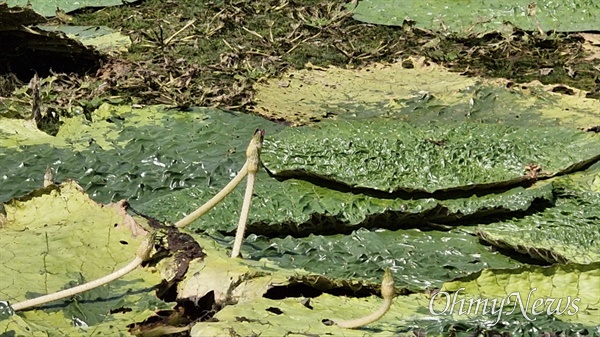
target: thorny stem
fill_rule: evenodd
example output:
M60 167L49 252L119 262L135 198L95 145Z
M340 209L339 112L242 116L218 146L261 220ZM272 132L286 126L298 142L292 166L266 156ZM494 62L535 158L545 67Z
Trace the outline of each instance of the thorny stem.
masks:
M389 268L385 270L385 271L381 287L381 293L384 301L379 309L371 314L364 317L352 320L336 322L337 325L343 328L347 328L351 329L358 328L376 321L385 315L390 308L395 294L395 292L393 276Z
M118 270L108 275L90 282L54 293L31 299L11 305L14 311L18 311L42 305L54 301L79 294L92 289L99 287L115 280L127 274L137 268L144 260L148 259L154 245L154 233L147 235L140 245L133 260L129 264Z

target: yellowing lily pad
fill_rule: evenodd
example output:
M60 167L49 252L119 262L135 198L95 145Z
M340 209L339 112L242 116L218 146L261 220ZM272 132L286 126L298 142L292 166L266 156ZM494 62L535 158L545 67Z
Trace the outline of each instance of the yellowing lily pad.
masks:
M4 204L4 220L0 230L0 266L3 272L0 284L0 299L14 304L23 300L54 292L93 280L113 272L133 260L141 239L133 233L144 233L143 229L122 209L122 205L100 205L91 200L74 181L69 181L57 186L53 185L33 192L22 198L12 200ZM101 287L78 295L24 311L0 321L0 334L16 333L20 335L44 331L56 335L78 336L93 330L106 336L122 333L128 324L143 320L159 309L170 307L156 297L153 288L162 280L157 273L152 273L141 267L121 278Z
M303 70L291 71L281 76L255 85L255 112L272 119L282 120L294 125L302 125L329 119L366 118L377 116L420 122L433 120L459 122L469 121L519 125L559 125L582 128L600 124L600 104L597 100L585 97L586 93L574 89L572 96L555 93L557 86L544 86L537 82L516 86L504 80L486 80L463 76L436 65L420 60L408 59L394 64L378 64L358 69L347 69L334 67L324 68L309 67Z
M540 316L553 315L561 320L593 326L598 324L600 305L600 298L598 294L600 287L600 264L594 263L587 265L574 264L562 265L555 265L547 267L525 266L514 269L491 269L454 281L445 283L436 299L445 304L450 300L489 299L497 299L497 310L503 305L502 312L515 311L529 321L534 320ZM479 310L484 310L482 304Z
M460 100L461 92L477 82L473 79L461 76L434 65L426 65L421 61L414 61L418 65L413 68L404 68L401 63L386 65L378 64L360 69L346 69L334 67L326 68L309 68L287 73L279 79L272 79L263 84L256 84L255 105L254 111L269 118L285 120L295 125L304 124L343 115L350 115L363 112L360 110L368 106L373 110L379 107L382 111L373 113L377 115L391 115L393 110L399 110L402 106L400 100L423 94L426 89L430 94L440 98L446 104L457 104Z

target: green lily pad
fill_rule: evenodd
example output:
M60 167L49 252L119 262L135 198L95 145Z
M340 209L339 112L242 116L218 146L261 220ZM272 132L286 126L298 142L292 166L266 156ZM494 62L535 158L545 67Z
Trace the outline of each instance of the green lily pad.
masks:
M477 234L484 240L495 246L514 250L551 263L565 263L569 262L580 263L600 262L600 224L598 220L600 216L600 193L590 192L581 192L575 195L558 198L555 207L548 208L538 213L487 225L480 225L477 230Z
M449 300L458 303L461 299L468 304L469 299L497 299L498 306L503 305L501 312L516 311L528 320L533 320L538 316L551 315L564 321L594 326L597 334L600 303L600 298L597 293L600 288L600 263L584 265L572 263L564 265L559 264L547 267L529 266L524 266L514 269L488 269L461 279L445 283L439 294L434 300L447 304Z
M405 20L413 21L417 27L434 30L440 30L456 32L462 35L476 32L481 33L501 30L506 22L523 30L535 31L539 28L545 31L592 31L600 29L600 24L596 18L600 17L600 6L597 2L589 0L552 1L531 2L527 0L517 0L505 1L495 0L484 2L469 0L458 2L447 0L430 2L383 0L366 0L358 2L354 10L354 19L369 23L402 26Z
M314 181L324 185L361 191L380 191L392 194L402 192L425 192L476 191L522 184L530 180L524 168L531 163L541 166L540 177L573 171L600 159L600 135L563 128L523 128L512 126L467 123L459 124L448 124L432 123L418 127L399 121L375 119L373 120L323 123L317 128L305 127L285 130L265 140L262 158L265 166L279 178L297 178Z
M48 165L53 169L55 180L76 179L94 199L104 202L128 198L135 207L139 200L149 200L166 195L175 190L196 186L207 188L211 186L224 186L242 166L245 160L245 151L249 140L256 128L266 129L268 135L284 127L255 116L221 111L214 109L196 109L192 111L181 112L158 106L136 109L129 106L114 106L106 104L95 111L93 121L89 121L82 116L63 119L63 124L56 137L52 137L34 128L27 127L27 121L0 117L0 168L2 185L0 200L5 200L22 195L42 185L43 175ZM140 209L148 214L154 214L154 209Z
M260 172L257 177L251 211L248 220L247 233L273 236L348 233L357 228L380 228L395 229L421 227L428 227L432 224L457 225L491 217L526 211L533 205L554 202L552 183L541 182L529 188L518 187L501 193L452 199L438 200L431 198L416 199L384 198L357 193L342 192L318 186L304 181L292 179L280 182ZM168 221L176 221L200 206L218 192L221 186L215 186L211 188L191 188L177 191L144 203L142 208L154 210L155 216ZM236 230L243 199L244 187L238 187L234 192L189 227L197 231L232 233Z
M499 321L496 315L473 310L468 314L458 314L458 308L452 312L446 308L445 291L450 297L459 281L448 282L438 295L419 293L397 296L387 314L379 320L360 329L346 330L324 323L362 317L378 309L383 301L377 296L357 296L350 292L337 292L337 297L323 290L295 287L289 281L290 270L281 269L265 259L258 261L228 260L218 248L207 245L210 254L217 255L205 265L200 262L188 282L190 295L205 294L207 289L216 289L214 294L216 303L227 301L228 305L216 313L212 321L195 323L191 330L191 336L209 336L266 334L276 336L295 334L310 335L362 336L366 334L376 336L387 336L401 334L423 333L429 336L444 336L450 331L456 332L459 336L472 334L478 330L486 332L506 332L516 335L526 335L532 331L552 333L560 331L572 334L594 331L592 324L565 322L550 316L537 316L535 321L530 321L518 312L504 312ZM530 276L528 268L518 268L513 270L495 269L485 269L482 273L512 273L515 278ZM460 285L467 283L481 273L476 273L463 278ZM540 281L560 278L550 272ZM581 313L593 313L594 307L582 307ZM474 291L467 284L468 298L472 298ZM399 270L393 274L396 280L405 273ZM589 285L586 275L582 275L583 283ZM304 272L300 270L294 271L301 276ZM202 275L203 270L211 275ZM589 296L580 300L588 301ZM458 299L463 299L463 291ZM381 275L373 279L379 280ZM217 277L214 281L210 276ZM250 294L250 298L243 295Z
M600 193L600 162L597 162L585 170L559 177L554 180L554 185L566 195L577 195L581 192L586 193L592 192L596 193Z
M94 8L123 5L130 3L130 1L118 0L85 0L81 1L73 0L48 0L50 1L42 0L5 0L9 6L19 6L24 7L29 5L35 11L47 17L55 17L57 9L67 13L76 10L90 7Z
M416 229L392 231L383 230L371 231L360 229L349 235L335 235L329 236L313 235L303 238L292 237L267 239L263 237L252 235L247 239L242 251L244 256L251 259L267 258L286 268L298 268L335 278L360 280L372 282L381 277L385 268L391 268L396 274L395 278L397 286L411 290L421 290L439 287L446 281L486 268L507 268L519 266L518 262L499 253L491 252L484 246L480 245L477 237L463 232L420 231Z

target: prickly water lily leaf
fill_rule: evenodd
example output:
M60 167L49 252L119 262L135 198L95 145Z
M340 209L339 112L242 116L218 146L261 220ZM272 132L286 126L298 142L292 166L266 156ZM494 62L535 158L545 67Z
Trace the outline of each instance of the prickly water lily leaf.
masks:
M498 0L483 2L472 0L458 2L447 0L431 2L384 0L365 0L358 3L354 10L354 19L370 23L402 26L406 20L413 21L416 26L427 29L457 32L462 35L474 32L486 32L502 30L504 25L508 23L523 30L534 31L540 29L544 31L550 30L571 32L576 31L594 31L600 29L600 24L596 18L600 17L600 6L597 2L589 0L551 1L530 2L529 0L520 0L502 1Z
M423 232L417 230L373 233L362 229L349 236L337 235L331 237L308 234L313 233L347 233L359 227L400 229L427 226L431 223L447 223L456 225L462 220L469 222L495 214L527 211L534 203L551 203L553 199L552 184L541 182L527 189L520 187L503 193L474 197L443 200L427 199L408 200L398 199L385 199L331 190L298 180L277 181L264 174L259 174L253 200L247 232L275 237L287 235L310 235L305 238L267 239L263 236L249 236L244 247L244 256L254 259L267 258L277 262L281 267L302 268L312 272L335 277L368 280L379 277L386 266L403 271L399 285L413 289L423 289L443 282L461 273L472 272L488 266L505 267L515 265L515 261L498 254L489 252L485 247L479 245L476 237L463 233ZM239 188L227 198L193 224L191 228L212 233L216 231L232 233L237 225L243 189ZM182 204L189 208L189 212L209 199L214 191L195 189L179 191L145 204L144 208L164 210L159 215L166 219L176 219L182 216ZM440 269L435 262L443 257L448 257L447 265ZM452 252L438 249L442 241ZM400 255L405 263L395 264ZM418 261L419 256L426 260Z
M90 46L102 53L114 55L126 52L131 45L131 41L129 37L107 27L101 26L38 26L38 28L46 31L61 32L67 35L67 37L77 40L86 46Z
M213 298L217 306L228 305L217 313L218 322L199 322L192 327L191 336L220 336L234 332L244 336L249 331L277 336L281 335L279 330L274 331L270 323L293 331L296 326L302 327L301 331L319 332L326 331L337 331L339 336L347 333L338 327L328 327L321 323L313 326L314 321L324 319L334 311L348 301L341 297L328 295L322 292L333 288L350 293L351 285L321 277L313 284L321 284L321 290L311 287L308 282L310 274L300 269L284 269L267 260L255 261L229 258L223 249L212 240L205 237L194 236L206 248L207 256L203 261L194 261L191 265L186 277L180 284L178 294L182 298L187 298L197 301L206 296ZM314 299L305 297L314 297L320 294L329 300L325 306L319 305L317 310L308 309ZM374 296L367 303L360 301L362 307L367 313L381 301ZM377 286L359 283L353 286L360 287L377 288ZM304 297L308 300L303 307L299 299L293 297ZM277 321L270 321L268 317L274 317L281 315ZM369 289L366 293L372 293L376 289ZM341 312L338 317L344 317ZM258 316L263 319L254 319Z
M578 195L580 192L587 193L591 192L596 193L600 193L600 161L591 166L586 170L563 176L554 179L554 183L557 189L561 190L564 195Z
M5 220L0 228L0 264L3 272L0 284L0 299L8 300L11 304L78 285L104 276L124 266L134 259L144 231L124 210L122 205L100 205L91 200L74 181L68 181L58 186L54 185L33 192L21 198L12 200L4 204ZM160 276L141 267L113 282L85 293L61 300L0 320L0 334L24 335L44 331L52 335L85 336L91 331L104 335L122 335L128 324L148 318L155 310L170 308L168 304L155 297L154 288L161 280Z
M91 121L80 112L73 117L61 119L62 124L56 136L51 136L35 127L30 120L6 118L0 119L0 132L3 136L0 143L1 147L14 148L25 151L27 146L40 145L49 145L59 148L68 148L78 152L86 150L92 144L96 144L104 150L109 150L119 146L125 146L131 139L130 135L121 136L122 132L134 127L159 126L171 119L178 120L182 118L189 122L194 122L200 126L209 125L202 121L209 118L202 112L186 117L182 114L171 112L160 106L153 106L136 109L131 106L125 105L118 106L107 104L103 104L93 112L94 117Z
M207 252L207 256L202 260L191 261L186 277L178 286L178 298L197 301L210 293L217 305L224 305L233 301L239 302L250 301L265 294L272 286L288 284L293 275L308 274L302 270L296 271L283 269L268 261L248 261L240 259L231 259L226 253L224 248L219 246L213 241L201 236L195 236L196 240L200 242Z
M375 116L382 116L417 123L427 122L433 120L448 122L463 122L468 121L494 123L510 125L587 127L600 123L597 99L586 98L576 89L573 95L563 95L551 92L558 86L544 86L534 83L521 86L509 86L507 81L475 79L451 72L446 68L419 60L409 60L388 65L379 64L359 69L347 69L332 67L321 69L307 69L291 71L280 78L257 83L254 111L262 115L297 125L302 125L329 119L371 118Z
M217 322L198 323L191 329L191 336L205 337L214 336L223 336L233 332L241 336L248 336L262 333L271 336L304 335L324 336L328 335L339 336L390 336L402 331L409 332L411 328L405 328L416 318L425 318L426 314L418 311L426 308L427 299L422 295L400 296L395 300L389 313L380 320L362 329L343 329L335 325L326 325L327 320L338 321L364 316L378 309L381 305L382 300L374 295L368 298L362 298L335 296L325 293L306 297L298 294L282 299L260 298L255 301L242 303L234 306L228 306L215 315Z
M432 302L431 297L423 294L413 294L396 297L389 312L381 319L360 329L341 329L335 325L325 325L329 321L337 321L361 317L378 309L382 301L379 297L362 298L334 296L326 293L307 297L297 294L281 300L262 298L253 301L225 307L215 315L217 322L196 323L191 330L191 336L197 337L226 336L232 333L242 336L249 336L256 334L275 336L304 335L327 336L411 336L415 335L438 336L448 336L447 331L455 331L464 336L472 335L477 331L499 331L506 332L513 336L528 336L533 331L549 332L560 331L568 335L587 334L594 330L593 326L580 324L566 323L549 316L540 316L533 322L529 322L518 313L504 313L501 322L496 322L496 316L488 314L457 317L446 314L434 315L443 312L445 303Z
M249 236L243 251L244 256L253 259L267 258L289 268L301 268L311 272L338 278L363 280L374 282L381 277L386 267L396 272L396 286L415 291L439 287L446 281L486 268L509 268L519 266L518 262L497 252L491 252L484 246L478 244L478 238L470 234L458 231L443 232L439 231L421 231L417 229L390 231L385 230L371 231L360 229L349 235L337 235L329 236L313 235L303 238L292 237L268 239L258 236Z
M600 333L597 326L600 307L600 298L598 294L600 287L600 266L598 262L584 265L572 263L568 264L559 264L546 267L530 266L524 266L514 269L487 269L475 274L450 282L445 283L435 301L439 301L444 305L455 300L458 304L462 299L465 304L463 315L469 304L469 300L479 300L479 310L484 310L484 304L488 305L487 310L489 314L493 299L497 299L496 310L502 305L502 312L516 311L528 320L535 320L537 316L551 315L561 320L596 327L589 332ZM478 302L473 302L472 313Z
M348 192L342 192L318 186L305 181L293 179L280 182L259 172L248 222L247 233L271 236L305 236L311 234L327 234L348 233L357 228L379 228L396 229L422 227L428 227L431 223L454 225L471 222L491 216L496 216L525 211L537 203L550 203L554 200L552 185L546 182L540 182L529 188L518 187L502 193L491 193L480 197L474 196L452 199L437 200L433 198L412 199L388 198ZM163 197L148 201L142 208L158 210L154 213L162 219L173 221L182 217L207 201L216 193L215 189L192 188L172 193ZM243 198L243 188L239 188L208 213L194 222L191 228L211 232L233 233L236 229Z
M47 17L53 17L56 15L56 11L59 10L67 13L73 11L80 9L91 7L97 8L100 7L117 6L130 3L136 1L112 0L85 0L81 1L75 0L52 0L48 1L44 0L5 0L9 6L19 6L24 7L28 5L37 12Z
M572 334L592 331L590 324L566 323L549 316L538 316L536 321L530 322L517 312L503 314L501 322L493 314L473 311L468 315L458 315L458 308L452 311L447 308L444 293L438 295L419 293L397 296L387 314L381 319L358 330L348 330L326 323L363 317L377 310L382 304L382 299L372 295L372 286L363 284L364 289L355 284L356 290L352 291L352 286L340 287L336 279L328 280L326 276L315 278L310 282L306 271L284 269L263 258L258 261L229 259L224 252L209 239L196 236L212 258L199 261L193 265L179 292L199 301L198 295L213 298L216 304L228 304L216 313L212 321L194 323L190 332L191 336L256 335L282 336L298 334L309 335L362 336L366 334L376 336L387 336L403 333L411 334L415 332L425 333L429 336L442 336L450 330L474 333L480 326L488 330L505 331L517 336L532 331L552 332L561 331ZM511 273L510 269L484 269L488 271ZM401 270L393 273L396 280L404 274ZM515 277L524 269L516 268ZM330 287L322 287L324 282ZM444 290L451 296L450 290ZM477 272L470 277L476 277ZM379 281L380 276L373 281Z
M323 123L317 128L305 128L287 129L265 141L262 158L267 168L279 178L298 178L358 191L378 191L390 193L475 191L524 184L533 172L526 172L525 167L539 165L537 176L546 176L573 171L596 161L600 158L600 135L576 130L554 127L521 127L473 123L453 124L431 123L417 127L404 122L380 119Z
M206 249L207 257L201 261L194 261L191 265L186 277L179 285L178 294L180 298L201 301L209 297L218 306L226 305L214 317L218 321L198 322L192 327L191 336L220 336L231 334L244 335L257 334L283 336L287 333L320 334L328 334L350 336L363 336L365 331L357 330L347 330L324 324L324 320L337 321L365 316L381 307L382 300L372 294L380 292L376 284L380 282L381 273L370 282L325 276L315 275L301 269L284 268L266 259L254 260L229 259L222 247L209 238L195 235L196 240ZM419 321L420 329L430 328L438 332L440 319L431 324L431 318L428 309L428 298L423 293L397 297L389 313L381 320L368 326L377 335L385 336L402 331L411 331L415 325L415 321ZM452 320L447 322L446 327L456 323ZM331 293L339 294L334 297Z
M588 171L558 178L555 184L562 193L553 207L547 208L540 212L523 217L510 219L499 222L478 226L477 233L481 238L491 244L502 248L514 250L551 263L560 262L589 263L600 262L600 222L600 188L599 190L600 174L598 168L590 168Z
M59 181L70 178L76 179L95 200L106 202L127 198L136 207L140 204L138 200L152 200L168 194L174 190L197 186L204 188L224 186L243 165L249 138L257 128L266 129L270 135L283 127L259 117L210 109L196 109L192 111L181 112L160 106L135 109L130 106L114 106L105 104L95 111L93 120L89 121L82 116L63 119L63 124L56 137L50 136L32 127L27 121L0 117L0 167L2 188L0 192L0 201L21 195L42 184L43 173L49 165L53 170L55 180ZM156 209L140 209L148 214L155 214Z

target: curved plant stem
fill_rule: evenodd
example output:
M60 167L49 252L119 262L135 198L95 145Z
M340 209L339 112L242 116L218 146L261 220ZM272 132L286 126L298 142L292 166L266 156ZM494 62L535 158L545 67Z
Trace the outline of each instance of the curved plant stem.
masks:
M364 317L352 320L336 322L336 326L337 325L343 328L347 328L351 329L358 328L376 321L385 315L390 308L394 297L395 292L393 276L390 269L386 269L382 282L381 291L382 296L384 301L379 309L371 314Z
M260 155L264 134L264 130L256 130L254 135L246 152L247 158L246 164L248 173L248 177L246 189L235 238L232 250L231 257L234 258L239 256L243 240L253 192L256 174L260 166Z
M142 262L148 258L153 247L155 234L148 234L139 247L136 253L136 257L129 264L118 270L108 275L90 282L54 293L17 303L11 306L14 311L18 311L42 305L54 301L68 297L99 287L115 280L123 276L137 268Z
M193 212L188 215L182 219L175 223L175 227L182 228L187 226L211 209L228 195L232 192L248 173L248 162L246 162L238 174L218 193L212 198Z
M233 247L231 255L232 258L238 257L240 252L244 236L245 229L250 208L254 185L255 179L255 173L249 173L248 176L246 189L242 207L237 229Z
M247 149L246 156L247 154L247 159L244 165L237 175L218 193L212 198L193 212L182 219L175 223L175 227L182 228L187 226L217 205L221 201L235 189L247 174L248 175L253 169L255 174L258 170L258 167L260 163L260 151L262 147L262 143L264 136L264 130L259 130L257 129ZM247 202L244 199L244 204Z

